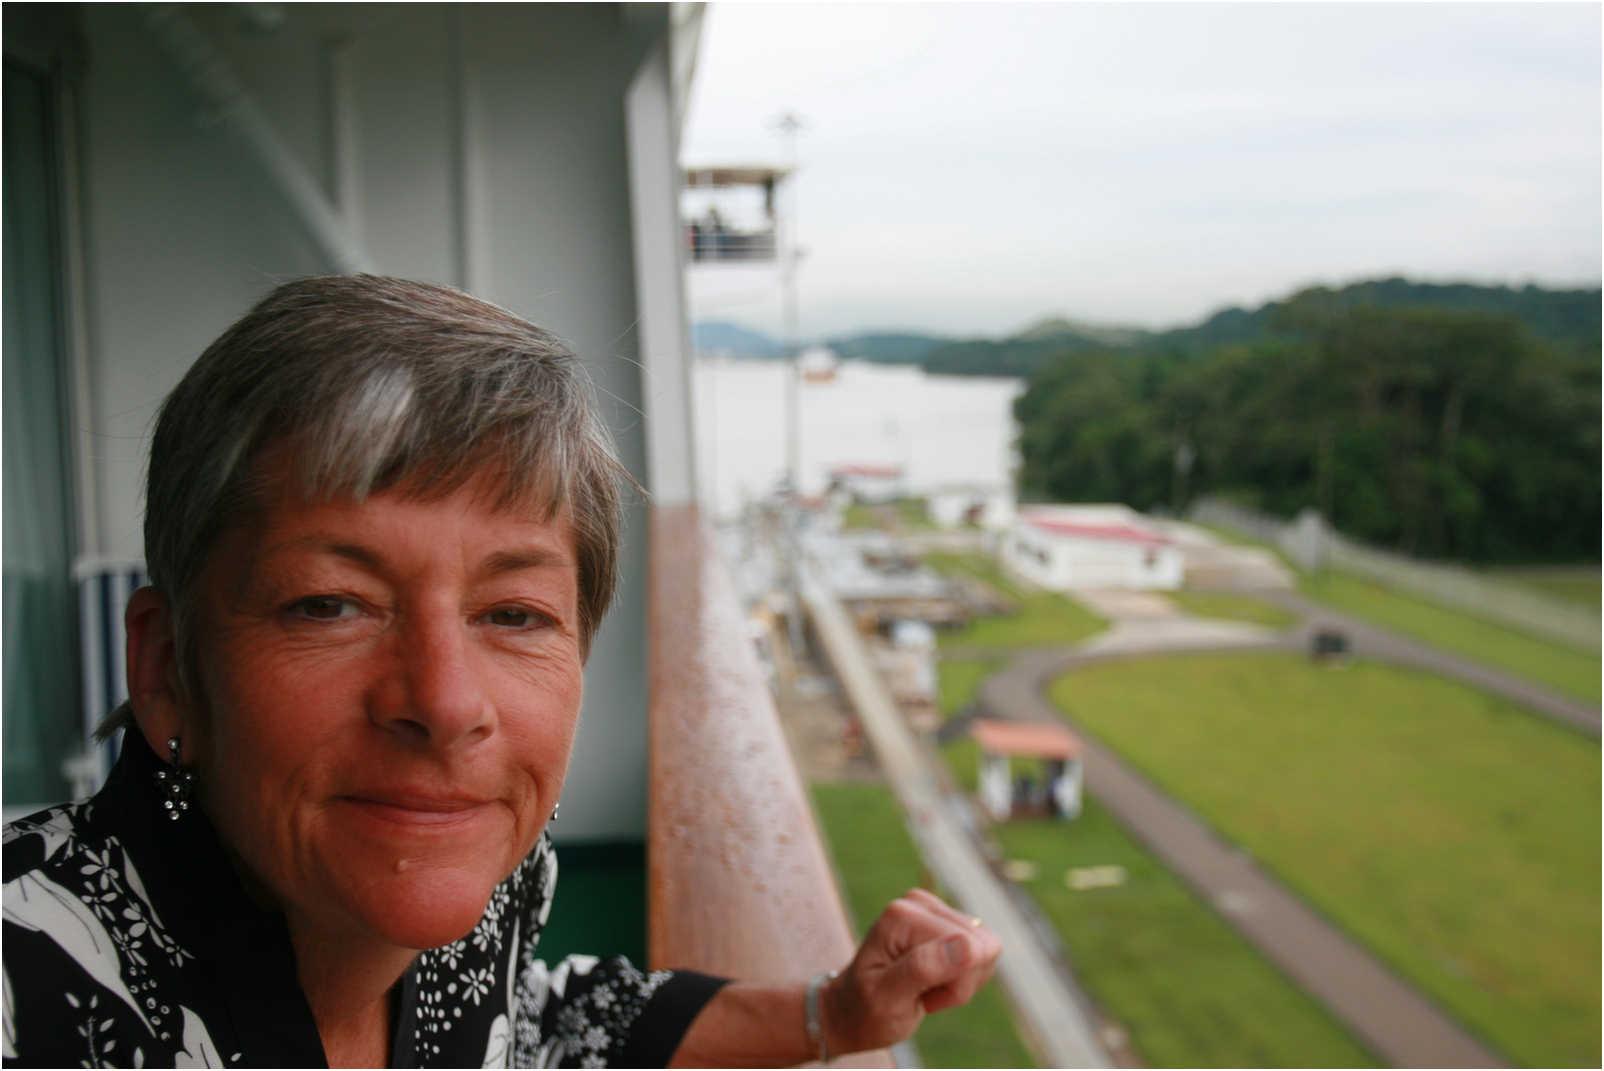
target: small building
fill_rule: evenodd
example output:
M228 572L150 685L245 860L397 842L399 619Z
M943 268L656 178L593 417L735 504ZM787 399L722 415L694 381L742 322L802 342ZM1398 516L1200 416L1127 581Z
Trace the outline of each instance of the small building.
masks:
M903 468L898 465L871 463L850 463L835 466L830 471L831 487L847 495L851 501L873 504L891 503L905 495L905 478Z
M981 752L978 780L980 802L990 817L1001 822L1017 814L1046 814L1074 819L1082 810L1083 776L1080 741L1065 726L1053 723L1023 722L978 718L970 722L970 732ZM1036 760L1042 766L1040 779L1025 776L1015 780L1011 760L1017 758Z
M1012 489L1004 485L965 484L943 486L930 490L926 497L928 515L937 526L947 529L969 526L995 530L1006 530L1015 520L1015 504Z
M1003 542L1002 559L1008 568L1038 585L1057 590L1110 588L1175 590L1182 585L1184 571L1182 553L1173 540L1137 512L1121 505L1039 506L1022 509Z

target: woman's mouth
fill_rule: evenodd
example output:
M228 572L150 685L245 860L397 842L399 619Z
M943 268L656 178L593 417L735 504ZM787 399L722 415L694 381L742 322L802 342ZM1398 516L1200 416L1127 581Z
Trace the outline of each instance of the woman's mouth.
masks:
M491 806L490 801L459 795L441 795L403 790L391 791L362 792L340 797L339 802L347 805L358 814L375 822L384 823L405 829L451 829L469 824L486 814Z

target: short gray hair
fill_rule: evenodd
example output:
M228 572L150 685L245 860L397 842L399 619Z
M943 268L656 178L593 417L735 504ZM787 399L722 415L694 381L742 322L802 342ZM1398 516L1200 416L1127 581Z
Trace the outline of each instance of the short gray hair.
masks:
M350 496L358 499L404 482L421 496L446 495L475 476L489 474L497 490L496 507L536 510L547 519L566 509L576 536L581 641L587 647L616 590L622 492L638 485L618 460L610 436L595 411L591 385L580 362L556 336L494 305L450 287L369 275L309 277L280 285L208 347L161 405L148 464L144 537L148 576L171 604L181 674L190 684L195 581L219 535L259 510L265 486L259 463L266 449L286 447L287 475L308 498Z

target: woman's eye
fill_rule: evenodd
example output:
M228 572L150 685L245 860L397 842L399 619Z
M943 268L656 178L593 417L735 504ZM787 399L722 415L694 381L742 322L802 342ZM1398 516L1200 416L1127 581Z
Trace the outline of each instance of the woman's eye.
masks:
M487 620L492 624L503 628L524 629L535 627L542 621L541 616L529 610L516 607L505 607L491 611L487 616Z
M351 601L335 596L314 596L297 601L291 608L294 613L303 618L322 621L338 620L353 615L356 609Z

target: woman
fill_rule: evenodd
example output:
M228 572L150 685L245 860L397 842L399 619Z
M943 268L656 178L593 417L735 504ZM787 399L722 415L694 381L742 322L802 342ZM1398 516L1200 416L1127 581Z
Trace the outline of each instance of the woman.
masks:
M93 800L40 813L5 830L5 1059L16 1064L356 1066L788 1064L897 1042L928 1012L965 1001L990 973L999 945L983 927L918 890L891 905L839 976L768 987L574 956L550 970L534 955L557 875L545 829L561 791L577 719L587 647L614 591L621 486L630 483L591 408L575 361L553 337L504 311L447 288L360 275L303 280L280 287L208 348L161 408L149 462L145 540L151 582L127 607L129 700L107 723L129 730L109 783Z

